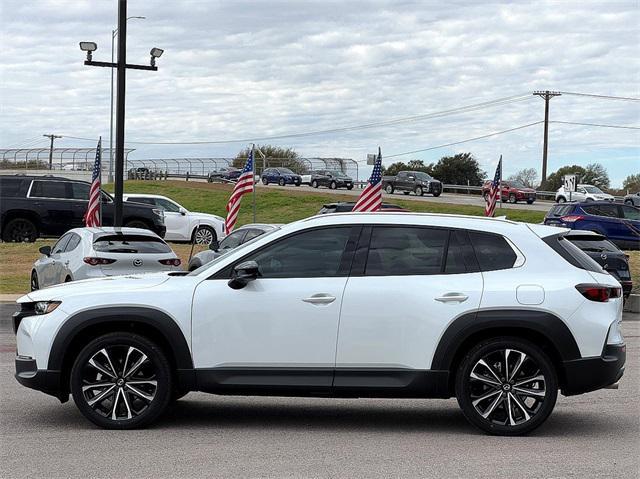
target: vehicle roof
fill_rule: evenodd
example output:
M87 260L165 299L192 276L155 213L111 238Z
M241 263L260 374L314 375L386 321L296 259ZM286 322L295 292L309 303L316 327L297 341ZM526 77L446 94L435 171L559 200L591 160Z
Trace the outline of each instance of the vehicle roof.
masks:
M140 228L122 227L116 227L105 226L101 227L84 227L71 229L67 232L73 232L85 236L93 236L116 235L120 234L127 235L132 235L147 236L159 238L157 234L149 230Z
M12 175L0 174L0 178L9 178L35 180L42 180L65 181L73 182L90 183L83 180L66 178L64 177L49 175L36 175L14 174Z
M258 223L255 223L251 224L246 224L236 229L236 231L238 230L252 228L258 229L262 229L266 231L268 230L280 228L284 224L270 224Z

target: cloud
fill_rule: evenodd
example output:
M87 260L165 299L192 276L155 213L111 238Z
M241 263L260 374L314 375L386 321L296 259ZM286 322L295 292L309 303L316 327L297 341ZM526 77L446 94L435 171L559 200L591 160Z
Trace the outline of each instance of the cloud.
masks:
M147 63L149 48L156 46L166 49L157 72L127 72L127 140L180 141L258 137L332 128L431 112L542 89L639 96L640 60L637 54L640 14L637 2L380 2L230 2L129 0L128 15L146 15L146 20L131 20L128 25L128 62ZM116 21L116 2L46 1L32 3L4 0L2 16L2 146L8 146L48 132L91 138L109 135L109 70L84 66L79 40L97 41L96 60L110 60L111 33ZM387 155L452 142L544 119L543 101L533 96L526 101L443 118L380 128L276 141L309 156L342 156L362 160L380 144ZM566 163L603 162L617 185L626 175L640 170L639 132L553 124L550 129L550 172ZM429 162L458 151L472 151L488 172L503 153L506 175L525 167L540 168L542 129L541 125L484 140L412 156ZM564 95L551 101L551 119L626 125L640 125L638 104ZM137 146L130 158L234 155L244 144L205 146ZM87 143L62 139L60 145L87 147Z

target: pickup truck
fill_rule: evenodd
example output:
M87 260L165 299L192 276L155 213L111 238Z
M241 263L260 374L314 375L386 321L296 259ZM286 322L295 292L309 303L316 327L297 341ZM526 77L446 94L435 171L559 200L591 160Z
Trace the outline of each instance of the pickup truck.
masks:
M430 193L435 197L439 197L442 192L442 183L426 173L418 171L401 171L395 176L384 176L382 179L382 187L386 193L391 194L395 191L402 191L406 196L412 192L418 196L422 196L426 193Z
M58 237L70 229L84 226L84 217L88 203L90 183L83 181L51 176L0 175L0 235L5 242L33 242L39 237ZM148 229L163 237L166 229L162 210L149 205L126 202L123 205L123 226ZM102 204L103 226L113 226L114 206L113 197L102 191Z

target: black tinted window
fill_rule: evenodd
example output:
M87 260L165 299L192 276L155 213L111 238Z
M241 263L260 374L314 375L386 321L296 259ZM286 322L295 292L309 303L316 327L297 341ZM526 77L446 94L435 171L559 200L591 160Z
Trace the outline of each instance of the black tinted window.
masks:
M173 250L159 238L141 235L109 235L97 238L94 242L94 250L97 252L122 253L169 253Z
M62 181L34 181L32 186L30 195L31 197L54 198L64 199L69 197L67 194L67 183Z
M495 234L475 232L469 232L469 236L481 271L491 271L511 268L514 264L517 257L515 253L504 237Z
M471 262L468 257L467 247L465 244L465 233L461 231L451 231L447 252L445 268L445 273L452 274L464 273L473 270L472 268L467 268L467 263Z
M419 275L440 274L442 270L445 247L448 237L448 231L428 228L394 227L377 227L373 229L365 271L365 275L371 276L390 275Z
M155 205L156 204L154 199L152 198L135 197L131 197L126 200L128 202L142 203L144 204Z
M87 200L88 202L89 197L90 185L83 183L71 183L72 193L72 198L78 200Z
M74 233L72 233L68 243L66 245L64 251L67 252L73 251L79 244L81 240L80 236Z
M640 220L640 209L628 206L621 206L624 218L634 220Z
M240 230L233 232L224 238L220 243L220 249L232 249L240 245L243 239L246 234L246 230Z
M618 212L617 205L613 204L601 204L597 205L582 206L582 208L587 214L608 217L618 217Z
M25 197L29 186L31 181L26 179L20 178L0 178L0 196L5 197Z
M57 242L52 249L52 254L61 253L65 251L66 247L66 246L71 238L72 234L66 234L61 237Z
M574 207L573 205L561 205L559 206L554 206L550 211L548 216L552 216L557 217L568 215Z
M261 235L265 232L264 231L259 229L252 229L248 230L245 237L242 242L244 242L248 241Z
M343 227L339 228L329 228L309 231L291 236L265 248L257 253L243 259L257 261L263 278L293 278L316 277L329 277L338 275L344 250L351 231L351 227Z

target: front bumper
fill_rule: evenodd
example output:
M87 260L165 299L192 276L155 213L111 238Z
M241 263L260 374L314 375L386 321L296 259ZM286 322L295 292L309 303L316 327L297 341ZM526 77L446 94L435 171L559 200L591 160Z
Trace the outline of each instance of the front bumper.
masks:
M619 345L606 345L600 357L578 359L563 362L565 375L562 393L567 396L585 393L606 387L617 382L624 375L626 356L626 344Z
M18 356L15 360L15 366L16 370L15 377L18 382L22 385L29 388L40 391L57 398L62 402L66 402L69 397L69 392L65 390L61 386L61 375L60 371L38 370L35 359L28 357Z

